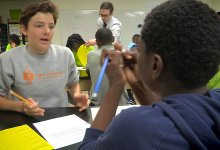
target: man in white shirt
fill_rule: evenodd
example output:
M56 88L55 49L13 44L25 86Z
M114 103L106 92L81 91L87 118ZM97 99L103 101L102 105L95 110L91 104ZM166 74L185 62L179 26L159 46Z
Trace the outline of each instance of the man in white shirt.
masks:
M111 2L103 2L100 7L100 9L99 13L100 17L98 18L97 23L98 28L106 27L106 28L110 29L114 37L114 41L113 44L117 43L118 41L120 44L121 40L121 36L120 38L121 33L122 25L120 21L117 18L113 17L114 6L113 5ZM92 39L87 42L86 43L87 46L92 46L96 44L96 39Z

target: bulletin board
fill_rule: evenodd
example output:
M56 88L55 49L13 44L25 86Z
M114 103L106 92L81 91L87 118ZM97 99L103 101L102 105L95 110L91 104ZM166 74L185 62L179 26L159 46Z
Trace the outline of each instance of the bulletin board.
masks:
M20 24L19 23L15 24L9 24L11 23L8 24L9 28L8 26L9 30L9 34L15 34L21 37L22 35L22 33L20 31Z
M76 33L80 34L86 42L90 39L94 39L95 37L95 33L97 30L97 20L99 16L98 14L99 14L98 10L62 10L60 11L61 27L61 39L62 45L66 45L67 39L71 34ZM141 28L138 27L139 24L143 24L143 21L145 17L145 13L144 11L124 10L115 10L113 16L120 20L122 23L122 31L121 36L123 47L124 48L126 48L128 44L132 41L132 36L137 33L140 33Z

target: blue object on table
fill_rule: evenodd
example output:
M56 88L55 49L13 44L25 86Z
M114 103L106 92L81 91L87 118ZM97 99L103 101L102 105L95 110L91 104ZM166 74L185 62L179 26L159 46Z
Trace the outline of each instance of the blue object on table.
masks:
M109 59L109 57L106 57L103 64L102 68L98 77L98 79L95 86L92 96L93 98L97 97L98 92L100 88L103 77L108 63Z

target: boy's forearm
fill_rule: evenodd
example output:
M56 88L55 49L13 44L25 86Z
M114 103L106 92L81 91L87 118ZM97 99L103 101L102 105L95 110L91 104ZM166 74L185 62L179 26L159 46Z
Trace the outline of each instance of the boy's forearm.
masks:
M0 109L3 110L7 110L19 112L23 112L22 108L23 102L19 101L13 101L1 96L0 97Z
M95 119L94 120L92 125L90 126L93 128L99 129L100 130L105 131L108 126L110 123L112 119L115 115L117 108L122 92L124 88L123 83L117 83L115 84L110 86L105 96L98 112Z
M70 89L69 87L68 91L69 93L73 100L75 96L81 94L81 89L79 83L74 84Z

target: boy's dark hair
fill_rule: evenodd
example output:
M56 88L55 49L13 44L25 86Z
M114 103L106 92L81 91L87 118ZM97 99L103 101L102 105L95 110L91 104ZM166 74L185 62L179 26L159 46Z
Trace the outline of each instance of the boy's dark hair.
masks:
M9 35L9 41L11 41L17 45L15 46L19 46L21 42L21 41L18 35L14 34L10 34L12 35Z
M80 46L83 44L85 44L85 42L82 37L81 35L77 34L72 34L72 35L68 37L67 41L66 46L67 47L71 49L73 49L74 44L78 44Z
M100 9L106 9L110 10L110 14L112 14L114 10L114 7L112 3L110 2L103 2L100 7Z
M52 2L48 1L49 2L44 2L30 5L25 8L22 12L20 18L20 24L25 26L27 29L29 21L35 14L39 12L44 13L51 13L53 15L54 23L56 24L58 17L58 10L56 6Z
M141 34L143 40L145 44L145 49L146 53L156 53L160 55L163 61L164 65L164 69L172 73L174 77L178 80L187 88L194 88L206 85L210 78L218 71L220 62L220 21L216 12L205 4L201 2L194 0L170 0L152 10L150 14L146 16L144 25L142 29Z
M96 41L99 47L103 46L104 45L108 45L112 44L113 40L114 40L111 30L107 28L101 28L99 29L98 29L95 35Z

